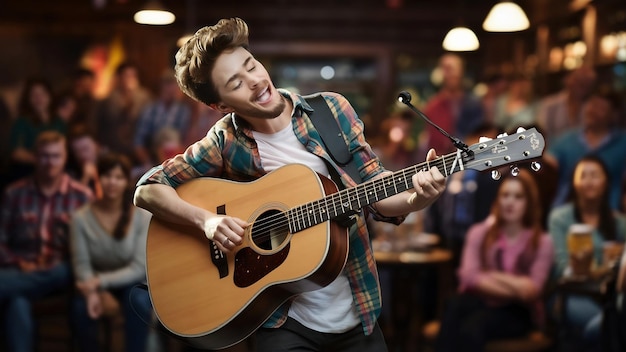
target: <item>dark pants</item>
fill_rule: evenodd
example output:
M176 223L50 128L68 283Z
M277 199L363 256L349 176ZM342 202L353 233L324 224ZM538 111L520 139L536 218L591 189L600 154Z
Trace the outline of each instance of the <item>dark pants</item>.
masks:
M0 269L0 312L3 316L3 320L8 351L17 352L30 352L34 350L34 319L31 312L31 302L68 288L70 284L71 271L67 264L60 264L52 268L26 273L16 269ZM3 346L0 346L1 351Z
M152 315L152 309L148 294L145 290L138 289L132 290L134 284L120 289L109 290L118 300L124 316L124 321L125 351L130 352L139 352L146 351L147 338ZM74 301L73 308L73 323L79 345L80 351L99 351L98 340L98 320L94 320L89 317L85 298L81 295L77 295Z
M257 331L255 337L257 352L286 352L307 351L330 352L383 352L388 350L383 335L377 324L371 335L366 336L360 324L356 327L344 333L339 334L325 333L318 332L307 328L293 319L288 318L284 325L279 328L262 328Z
M512 304L495 307L486 305L482 298L468 294L462 294L452 298L449 302L444 315L436 345L436 352L455 352L459 351L470 352L478 352L483 351L485 346L488 341L496 339L511 338L523 336L529 332L532 326L532 319L528 308L520 304Z

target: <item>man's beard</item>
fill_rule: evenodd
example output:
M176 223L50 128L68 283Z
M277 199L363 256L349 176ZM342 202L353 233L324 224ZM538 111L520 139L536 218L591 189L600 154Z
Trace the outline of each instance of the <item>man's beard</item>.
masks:
M238 115L246 117L262 119L273 119L277 117L285 110L286 104L285 97L279 94L280 101L273 109L269 110L265 110L256 108L244 109L238 109L236 112Z

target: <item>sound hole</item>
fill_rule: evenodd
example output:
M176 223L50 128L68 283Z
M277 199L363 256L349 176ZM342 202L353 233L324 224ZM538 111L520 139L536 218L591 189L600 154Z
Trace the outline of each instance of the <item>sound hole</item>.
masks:
M286 241L289 234L288 220L285 212L274 209L265 212L260 215L253 224L252 233L252 241L260 248L267 250L272 250L278 248Z

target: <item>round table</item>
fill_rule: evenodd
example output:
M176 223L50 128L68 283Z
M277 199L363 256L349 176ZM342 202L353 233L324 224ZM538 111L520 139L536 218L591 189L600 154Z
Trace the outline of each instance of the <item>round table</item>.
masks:
M424 308L420 306L420 293L415 284L420 278L420 273L425 269L434 267L437 272L437 315L442 313L444 300L453 290L452 251L441 248L398 251L374 251L374 256L380 271L390 274L389 287L383 287L383 305L389 304L391 308L390 320L381 325L385 334L390 351L414 351L419 349L422 335L421 331L425 321L421 313ZM390 296L385 296L385 288L391 288Z
M450 250L439 248L434 248L429 250L411 251L410 250L404 251L375 251L374 254L376 261L379 265L398 265L402 266L413 265L431 265L442 264L450 262L452 258L452 253Z

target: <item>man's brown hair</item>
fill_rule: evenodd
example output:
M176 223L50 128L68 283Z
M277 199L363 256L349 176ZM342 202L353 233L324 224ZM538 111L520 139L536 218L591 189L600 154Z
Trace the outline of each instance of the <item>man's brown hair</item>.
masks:
M242 47L248 50L248 25L240 18L221 19L217 24L199 29L177 52L175 70L177 81L182 91L192 98L208 105L219 102L220 98L211 78L211 72L218 56L224 51Z
M35 141L35 147L34 149L37 154L42 148L47 146L51 144L60 143L65 144L66 140L65 136L59 132L54 130L47 130L38 134Z

